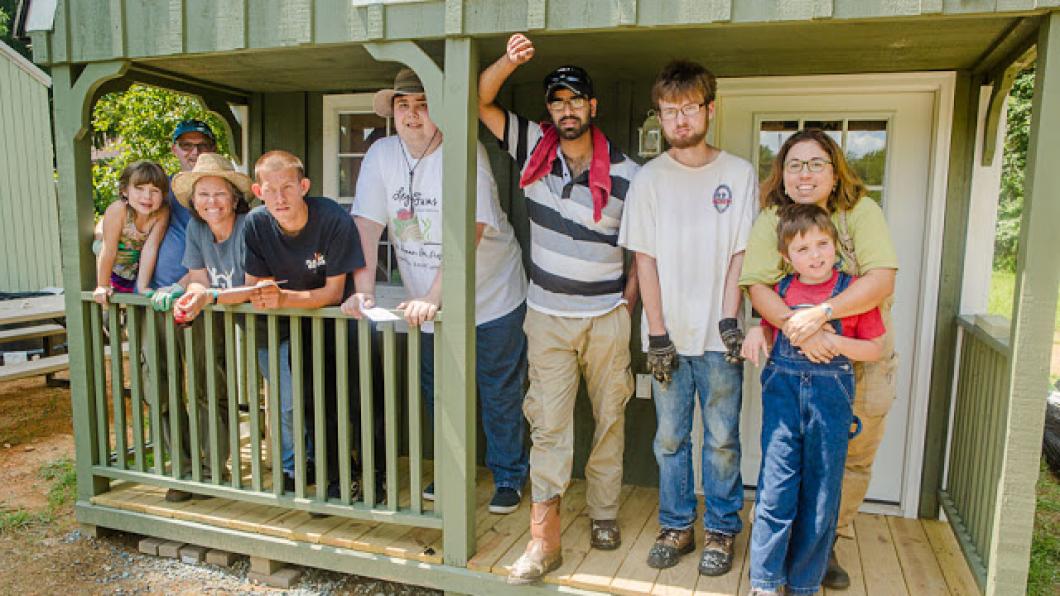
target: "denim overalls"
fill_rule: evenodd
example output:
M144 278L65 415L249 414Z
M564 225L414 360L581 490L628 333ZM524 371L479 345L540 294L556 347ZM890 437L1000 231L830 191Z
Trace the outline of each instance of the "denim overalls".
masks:
M848 358L840 355L825 364L812 363L794 347L782 333L778 333L769 359L762 373L763 415L761 441L762 456L751 540L751 584L754 589L777 591L787 585L787 594L810 595L819 590L835 534L848 441L854 419L852 410L855 382L853 366ZM830 296L840 294L850 283L851 277L841 271ZM778 284L778 293L784 298L792 281L790 274ZM838 335L842 333L841 321L833 320L831 324Z

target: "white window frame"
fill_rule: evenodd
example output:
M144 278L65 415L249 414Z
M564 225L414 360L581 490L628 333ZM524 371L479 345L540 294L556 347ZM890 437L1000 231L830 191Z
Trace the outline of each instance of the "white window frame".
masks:
M336 94L323 96L322 150L323 168L323 184L324 196L334 199L348 209L354 200L354 196L339 196L339 157L362 156L362 154L344 154L339 152L339 116L345 114L375 114L372 104L374 93L358 93L356 94ZM379 246L386 246L387 263L382 264L385 268L387 280L378 282L384 284L391 283L391 274L398 269L390 244L388 235L385 231L379 242ZM387 118L387 135L392 132L392 121Z

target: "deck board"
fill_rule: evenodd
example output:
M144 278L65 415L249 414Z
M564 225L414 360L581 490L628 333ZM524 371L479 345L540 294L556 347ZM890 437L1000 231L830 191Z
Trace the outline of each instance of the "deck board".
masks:
M885 516L861 514L855 520L858 542L862 558L866 592L874 596L909 596L902 573L902 569Z
M624 486L620 495L619 523L624 541L615 551L601 551L589 548L590 521L585 506L585 481L575 480L565 496L561 515L564 555L563 565L543 581L573 588L620 594L652 593L667 596L722 596L748 593L748 575L751 501L740 511L745 527L734 543L734 569L722 577L699 576L697 566L703 543L702 523L696 522L696 549L673 568L661 571L646 566L647 554L657 535L658 492L651 488ZM165 502L165 488L117 481L111 491L91 498L94 504L244 531L435 564L442 563L442 531L331 516L314 518L305 512L220 498L195 499L181 503ZM856 596L940 594L963 595L979 593L975 580L947 523L938 521L906 519L864 514L855 519L856 540L841 539L837 544L837 555L851 576L852 586L846 591L822 590L822 596ZM481 470L476 481L476 519L479 551L468 566L503 576L528 542L530 499L526 497L517 512L505 516L488 513L488 502L494 490L489 472ZM404 507L410 500L408 485L405 481L399 499Z

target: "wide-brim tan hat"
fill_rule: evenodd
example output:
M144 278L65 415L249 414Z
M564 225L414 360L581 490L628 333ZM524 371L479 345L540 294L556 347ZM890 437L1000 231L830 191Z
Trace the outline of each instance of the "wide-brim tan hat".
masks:
M178 173L172 178L171 185L173 192L177 199L185 208L192 210L191 199L195 183L201 178L212 176L223 178L232 183L242 194L241 198L246 200L251 191L252 179L246 175L235 170L231 162L220 154L212 153L206 153L199 156L192 171Z
M390 118L393 114L393 98L398 95L421 94L425 93L421 80L412 69L404 68L398 72L392 89L384 89L377 92L373 98L373 108L376 114L385 118Z

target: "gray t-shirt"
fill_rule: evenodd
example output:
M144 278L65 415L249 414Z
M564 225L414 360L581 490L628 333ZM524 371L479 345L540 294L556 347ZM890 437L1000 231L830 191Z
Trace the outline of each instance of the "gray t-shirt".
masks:
M244 233L246 214L237 214L231 235L224 242L216 242L207 224L193 217L187 226L185 252L182 263L189 270L206 269L212 288L225 289L245 285L244 257L246 248Z

